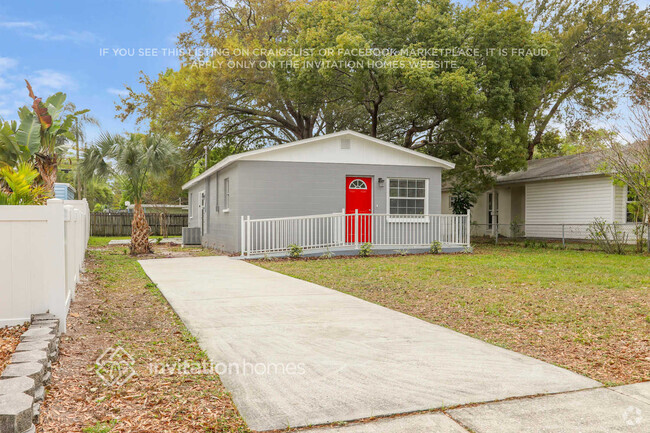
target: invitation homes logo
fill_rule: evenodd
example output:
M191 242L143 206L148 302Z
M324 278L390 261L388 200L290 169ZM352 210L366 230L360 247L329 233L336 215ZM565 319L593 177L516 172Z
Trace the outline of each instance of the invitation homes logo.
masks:
M96 373L107 386L113 387L117 387L121 386L130 380L136 373L133 367L135 363L134 359L125 349L120 346L115 346L105 350L95 363L95 369Z
M179 359L169 363L148 363L148 375L163 375L167 376L178 375L260 375L303 375L307 372L304 363L288 362L267 363L261 362L251 362L244 359L240 362L212 363L205 361L183 360ZM135 358L122 347L118 345L107 349L95 360L95 372L105 385L112 387L120 387L129 381L137 373L134 367L136 363Z

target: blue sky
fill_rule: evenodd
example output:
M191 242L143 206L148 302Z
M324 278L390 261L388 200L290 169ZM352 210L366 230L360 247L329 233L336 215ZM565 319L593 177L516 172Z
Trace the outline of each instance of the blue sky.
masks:
M185 29L186 8L182 0L69 0L58 1L26 0L3 0L0 4L0 104L0 116L6 119L16 119L16 108L29 102L23 79L29 79L37 95L43 97L62 90L78 108L90 108L92 114L100 120L103 129L115 132L134 129L134 122L123 123L115 117L114 103L126 85L137 85L139 71L154 75L168 67L175 67L179 64L174 56L134 57L99 56L102 48L174 48L177 34ZM89 131L93 137L98 131Z
M116 132L135 129L133 121L122 122L115 118L114 102L126 84L139 88L137 82L141 70L150 75L154 75L168 67L178 67L177 57L162 54L162 49L174 49L177 34L186 28L187 11L182 0L64 0L55 2L40 0L3 0L0 4L0 105L0 118L16 119L16 109L29 102L23 79L29 79L37 95L44 97L56 91L63 91L78 108L89 108L94 116L100 120L103 129ZM136 49L135 56L115 56L111 50L120 48ZM149 48L159 50L158 56L141 56L136 50ZM638 5L647 6L650 0L637 0ZM101 56L102 49L109 49L107 56ZM91 130L90 137L96 136L98 130Z

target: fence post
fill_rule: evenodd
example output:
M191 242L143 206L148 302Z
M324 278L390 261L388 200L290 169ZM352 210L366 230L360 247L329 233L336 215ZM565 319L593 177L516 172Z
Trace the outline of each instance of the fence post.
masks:
M246 233L245 228L245 219L243 215L241 217L240 235L241 239L240 238L241 252L241 257L245 256L246 242L245 237Z
M562 224L562 243L564 249L565 247L565 224Z
M468 248L470 245L470 232L471 228L470 217L470 209L467 209L467 216L466 227L467 233L466 231L467 240L466 238L467 246Z
M355 249L359 249L359 216L358 209L355 209L355 226L354 224L355 230L354 236L355 244Z
M249 214L246 218L246 248L247 254L251 255L250 254L251 248L251 240L252 236L251 229L250 220L250 216Z
M48 239L44 240L43 245L47 252L45 262L42 264L46 277L46 291L49 295L49 312L59 318L60 322L60 330L62 333L66 332L67 313L66 284L67 286L66 275L65 234L65 222L63 201L58 199L50 199L47 201L48 217L47 221L48 229Z

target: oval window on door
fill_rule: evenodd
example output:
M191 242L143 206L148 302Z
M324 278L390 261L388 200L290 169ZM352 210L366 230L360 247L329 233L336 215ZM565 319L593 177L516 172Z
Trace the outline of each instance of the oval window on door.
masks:
M363 180L359 179L354 179L349 185L349 189L361 190L365 190L367 189L367 185L366 184Z

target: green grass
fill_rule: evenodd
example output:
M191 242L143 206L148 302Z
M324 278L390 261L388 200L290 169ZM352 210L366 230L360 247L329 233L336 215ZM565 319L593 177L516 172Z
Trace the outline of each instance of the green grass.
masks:
M100 247L107 246L110 241L113 240L126 240L131 238L129 236L123 237L96 236L90 236L88 245L91 247Z
M93 426L84 428L82 430L83 433L109 433L117 423L117 420L112 420L109 422L99 422Z
M637 255L617 256L598 252L549 249L535 249L511 246L476 245L476 254L448 255L430 255L314 260L258 261L260 266L323 285L421 318L514 350L563 366L607 383L627 383L650 379L650 365L648 336L650 332L650 257Z

